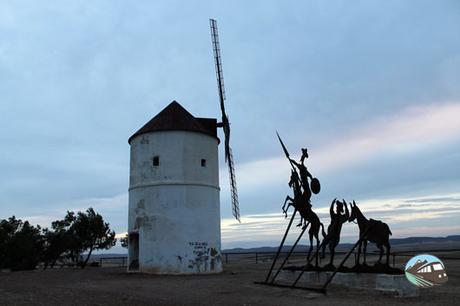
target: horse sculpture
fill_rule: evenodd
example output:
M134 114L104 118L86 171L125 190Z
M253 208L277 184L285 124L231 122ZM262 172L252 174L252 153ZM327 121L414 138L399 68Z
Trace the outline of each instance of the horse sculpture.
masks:
M287 195L283 205L282 210L287 219L287 212L290 206L294 207L296 211L299 211L301 218L300 223L296 225L306 227L307 225L306 220L304 217L307 213L307 205L311 206L307 198L305 197L305 193L302 193L299 182L299 178L297 172L291 170L291 175L289 183L288 182L289 187L293 189L294 198ZM286 206L287 203L287 208Z
M392 233L388 225L382 221L371 219L368 220L362 213L354 201L350 204L351 208L351 213L349 218L349 222L353 222L356 218L358 223L359 231L359 235L360 239L362 239L358 246L357 265L359 265L361 249L363 245L363 255L364 259L363 264L367 266L366 259L367 241L375 243L380 252L378 263L380 264L383 254L383 246L387 247L386 248L386 265L390 264L389 263L389 256L391 247L389 241L389 237Z
M291 170L291 177L289 183L289 187L293 188L294 198L292 198L288 195L285 200L284 204L282 208L286 218L287 216L287 211L291 205L295 208L295 211L299 211L301 217L301 221L298 226L302 225L304 230L310 223L310 228L308 231L310 243L310 248L307 257L308 265L311 261L310 258L313 248L313 238L317 239L316 240L317 247L315 255L315 266L318 267L319 234L320 227L322 227L323 237L324 239L324 225L321 223L317 214L312 211L310 202L306 194L301 192L301 189L297 172ZM288 205L286 208L286 203Z
M333 262L335 253L335 249L339 243L340 239L340 235L343 223L347 222L349 218L349 213L348 208L345 201L341 202L335 199L331 202L330 211L331 224L328 226L328 230L322 244L322 254L321 258L325 258L325 251L327 244L329 247L330 255L330 259L329 266L333 266ZM336 212L334 212L334 204L336 207Z

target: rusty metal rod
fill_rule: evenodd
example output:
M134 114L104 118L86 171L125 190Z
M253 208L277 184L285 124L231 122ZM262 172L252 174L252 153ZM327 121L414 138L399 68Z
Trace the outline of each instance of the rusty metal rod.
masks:
M305 271L306 271L307 265L306 265L302 268L301 272L297 278L292 285L292 288L294 288L297 283ZM323 246L324 242L324 238L323 240L317 249L317 252L319 252ZM307 258L307 262L309 259L310 258Z
M297 210L296 209L293 213L290 221L287 228L280 245L274 259L273 260L271 267L266 277L265 282L267 283L269 279L277 260L283 246L286 238L291 226L295 216L297 212Z
M338 271L343 265L350 255L358 245L363 239L361 237L355 244L352 248L347 254L342 261L337 267L325 283L322 288L325 290L326 290L326 288Z
M279 274L282 269L288 260L292 253L295 248L303 235L310 222L308 222L307 226L305 226L292 247L291 248L280 267L278 269L275 275L271 281L270 284L273 284L276 278Z
M338 271L343 265L350 255L354 250L363 240L367 239L367 236L366 236L368 232L373 226L368 226L355 244L350 250L344 258L324 284L322 288L325 290L326 290L326 288Z

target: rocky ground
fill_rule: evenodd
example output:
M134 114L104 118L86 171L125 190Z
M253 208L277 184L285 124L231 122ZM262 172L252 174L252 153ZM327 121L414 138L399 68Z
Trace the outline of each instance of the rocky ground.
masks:
M255 263L254 259L232 257L226 265L224 273L217 275L191 276L161 276L138 274L127 274L123 268L88 268L83 270L71 268L17 272L0 272L0 305L307 305L449 305L457 305L460 300L460 259L460 254L447 254L448 259L444 260L448 272L449 280L447 284L429 289L422 289L420 297L410 298L399 298L390 293L381 293L372 291L352 290L335 286L329 287L326 295L308 291L273 287L255 284L253 282L263 280L270 265L269 261ZM397 264L401 267L406 259L401 258Z

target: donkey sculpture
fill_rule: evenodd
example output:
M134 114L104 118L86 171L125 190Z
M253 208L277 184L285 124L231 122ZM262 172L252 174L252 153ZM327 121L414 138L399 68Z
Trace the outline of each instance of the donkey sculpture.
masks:
M321 226L324 238L324 225L321 223L317 214L312 211L310 202L304 193L301 192L301 187L299 182L299 178L297 172L291 170L291 177L289 182L289 186L293 189L294 198L287 196L284 203L282 210L287 218L287 211L291 205L295 210L299 212L301 217L301 221L299 226L303 224L303 230L310 224L310 228L308 231L310 243L310 248L307 257L308 265L311 261L310 257L313 249L313 238L315 238L317 246L315 256L315 266L318 267L318 262L319 238L319 231ZM288 205L286 208L286 203Z
M389 263L389 256L391 247L389 241L389 237L392 233L388 225L382 221L371 219L368 220L362 213L354 201L350 203L351 207L351 212L349 222L353 222L356 218L358 223L359 231L359 236L361 240L358 247L358 251L357 260L356 264L359 265L361 249L363 245L363 258L364 256L363 264L367 265L366 261L366 257L367 241L375 243L380 252L378 263L380 264L384 252L383 247L384 245L386 248L386 265L390 264Z

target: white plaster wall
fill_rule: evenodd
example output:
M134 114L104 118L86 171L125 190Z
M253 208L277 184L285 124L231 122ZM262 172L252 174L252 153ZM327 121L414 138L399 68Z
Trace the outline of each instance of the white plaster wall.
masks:
M129 202L129 232L139 232L139 271L144 272L164 274L206 273L217 273L222 271L220 227L220 214L218 170L218 143L216 138L199 133L180 131L165 131L140 135L131 140L131 150ZM159 166L153 166L153 156L159 156ZM201 159L206 159L206 167L201 167ZM129 258L134 253L130 249Z

